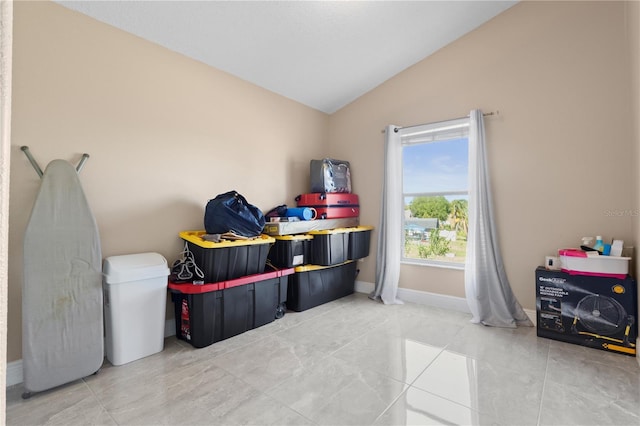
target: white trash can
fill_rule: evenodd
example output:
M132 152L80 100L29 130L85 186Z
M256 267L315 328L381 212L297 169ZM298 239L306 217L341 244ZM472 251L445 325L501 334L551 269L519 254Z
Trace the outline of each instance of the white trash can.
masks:
M169 270L165 257L157 253L143 253L127 255L107 257L103 265L103 281L105 324L105 343L107 359L115 366L127 363L162 351L164 346L166 299Z

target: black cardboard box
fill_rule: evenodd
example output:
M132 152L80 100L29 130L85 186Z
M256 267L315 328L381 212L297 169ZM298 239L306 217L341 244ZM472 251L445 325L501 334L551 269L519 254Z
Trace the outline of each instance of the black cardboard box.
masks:
M537 332L538 336L632 356L636 356L637 320L637 285L635 280L629 276L624 279L569 274L564 272L547 270L539 266L536 270L536 288Z

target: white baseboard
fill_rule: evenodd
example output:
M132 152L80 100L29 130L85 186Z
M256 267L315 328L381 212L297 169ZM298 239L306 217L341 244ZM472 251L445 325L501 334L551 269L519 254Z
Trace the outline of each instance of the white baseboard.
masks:
M409 289L399 288L397 295L400 299L405 301L457 311L459 312L470 313L466 299L459 297L452 296L433 293Z
M165 327L164 336L165 338L176 335L176 330L175 319L171 318L173 319L169 319L165 320Z
M525 309L524 310L525 312L529 318L532 322L534 326L537 326L537 314L535 310Z
M466 299L459 297L439 294L403 288L398 288L397 296L401 300L408 302L420 304L467 313L470 313ZM373 283L361 281L355 281L355 291L362 293L371 293L375 287ZM534 310L524 309L525 312L534 325L536 325L536 313Z
M355 292L368 294L374 291L375 287L373 283L355 280Z
M6 374L6 385L7 387L22 383L23 381L23 374L22 359L14 361L7 363ZM165 321L165 327L164 336L169 337L175 335L175 319L169 319Z
M413 303L426 305L468 313L470 313L466 300L463 298L415 290L402 288L398 288L397 296L400 300ZM375 286L373 283L361 281L356 281L355 286L355 292L370 293L374 290Z
M462 312L469 313L468 305L464 298L433 293L409 289L399 288L397 294L399 299L408 302L427 305ZM9 387L23 382L23 377L22 360L17 360L7 364L6 375L6 386ZM355 291L361 293L369 294L373 291L375 287L373 283L362 281L355 281ZM168 337L176 335L175 324L175 318L165 320L165 327L164 336ZM536 312L531 310L525 309L525 311L534 324L536 323ZM640 345L640 337L636 343ZM640 365L640 356L637 361Z
M7 363L6 374L6 387L12 386L23 382L23 374L22 359L14 361Z

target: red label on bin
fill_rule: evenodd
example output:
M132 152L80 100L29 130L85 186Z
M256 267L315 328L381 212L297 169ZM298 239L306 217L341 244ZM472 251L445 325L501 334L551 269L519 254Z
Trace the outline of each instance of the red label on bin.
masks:
M188 303L186 298L182 300L181 319L181 333L182 337L188 341L191 340L190 330L189 311Z

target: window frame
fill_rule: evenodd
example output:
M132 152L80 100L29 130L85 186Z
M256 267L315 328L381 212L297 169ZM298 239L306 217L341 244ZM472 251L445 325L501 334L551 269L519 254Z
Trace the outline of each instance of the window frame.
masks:
M405 127L398 130L403 153L400 157L402 174L401 177L402 193L401 218L401 264L405 264L445 268L450 269L464 270L466 264L458 262L450 262L443 260L411 258L405 256L405 245L406 241L405 228L406 223L405 212L405 201L407 197L465 195L468 197L469 189L468 183L466 190L440 191L414 192L405 192L404 181L404 171L405 167L404 156L404 148L408 146L419 144L425 144L435 142L442 142L466 138L468 143L470 121L469 117L463 117L439 122L415 126Z

